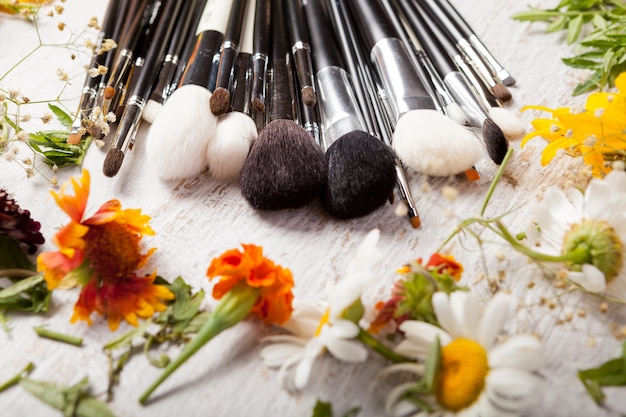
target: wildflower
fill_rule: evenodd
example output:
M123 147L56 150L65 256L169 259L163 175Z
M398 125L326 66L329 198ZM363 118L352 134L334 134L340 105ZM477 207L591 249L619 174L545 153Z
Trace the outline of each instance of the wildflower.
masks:
M513 416L522 415L532 403L540 389L541 378L535 373L543 363L542 346L536 338L526 335L511 336L502 343L496 343L497 336L514 314L515 299L511 296L501 293L496 294L482 313L477 297L471 293L455 291L449 295L441 292L435 293L432 298L432 305L441 327L419 321L407 320L400 327L407 337L397 347L395 351L423 362L437 337L441 344L435 381L429 392L418 392L415 382L402 383L389 393L386 400L386 412L390 415L399 415L399 410L412 415L427 415L430 411L433 415L446 416L491 416L502 415ZM402 371L407 371L424 377L425 363L419 362L392 365L381 372L383 376Z
M535 250L530 255L537 260L562 263L567 269L568 278L589 291L596 293L607 292L626 300L626 270L623 266L624 262L624 245L626 241L626 213L624 209L626 202L626 171L612 171L604 179L594 178L587 187L584 193L577 189L571 189L567 195L557 187L548 188L541 203L531 209L531 213L536 222L527 232L529 243Z
M233 326L252 314L257 316L267 324L283 324L288 320L292 312L292 295L293 278L289 269L284 268L263 256L262 248L254 245L243 244L243 251L232 249L213 259L207 271L208 279L221 278L214 286L212 292L213 297L220 301L193 340L188 343L178 357L167 365L162 373L140 397L140 402L144 403L155 389L188 359L207 343L224 330Z
M597 177L606 175L611 170L610 161L617 158L623 158L623 154L626 149L626 86L626 72L619 75L614 82L618 92L601 92L590 94L582 111L565 107L554 109L541 106L526 106L521 110L534 109L549 113L553 119L540 118L533 120L532 124L535 130L527 134L522 141L522 147L531 139L537 136L544 138L549 142L543 151L541 161L545 167L557 154L558 150L563 149L573 156L581 156L586 164L592 167L592 174Z
M350 362L364 362L367 356L367 351L363 345L354 339L363 334L362 330L357 323L362 315L362 306L360 299L363 292L377 277L377 268L382 260L382 253L376 247L379 237L379 230L374 229L365 238L358 249L355 256L348 266L345 276L330 293L329 303L319 303L301 302L296 304L290 320L282 326L292 334L271 336L264 339L269 344L262 349L261 356L266 366L279 368L278 376L284 386L289 389L302 389L307 383L316 360L326 351L341 361Z
M45 240L40 231L41 224L31 218L30 211L22 209L9 195L6 190L0 188L0 237L7 236L16 240L28 246L27 250L29 254L34 254L37 249L37 245L43 244Z
M145 254L140 253L139 245L143 236L155 234L148 224L149 216L143 214L137 209L122 209L119 200L109 200L91 217L85 219L85 211L90 189L90 177L86 169L79 180L72 178L74 195L65 194L66 183L59 192L51 192L57 203L70 217L70 221L52 239L59 251L41 253L37 260L38 270L43 273L49 289L62 289L81 285L82 289L75 307L71 321L84 320L91 324L91 314L95 312L106 317L111 331L116 330L122 318L132 325L137 325L137 318L147 318L165 309L165 301L173 298L173 294L164 286L154 284L156 272L143 277L137 275L136 271L145 265L155 249L151 249Z

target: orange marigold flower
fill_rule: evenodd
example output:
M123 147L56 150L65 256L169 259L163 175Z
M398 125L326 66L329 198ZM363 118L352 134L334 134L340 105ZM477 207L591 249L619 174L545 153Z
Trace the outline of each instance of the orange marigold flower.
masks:
M116 330L122 318L133 325L137 325L137 317L145 318L165 308L164 300L173 299L173 295L165 286L153 285L155 274L145 277L137 276L136 271L145 265L155 249L150 249L145 253L140 253L140 243L143 236L155 234L148 224L150 217L135 209L122 209L119 201L111 200L102 205L94 215L85 219L85 213L90 187L90 177L87 170L83 170L80 180L71 178L74 195L66 194L64 185L59 193L51 192L57 203L72 219L52 238L59 250L55 252L43 252L37 259L38 270L43 273L49 289L61 289L82 285L83 289L76 304L72 322L79 319L91 322L89 316L94 311L107 317L111 329Z
M431 257L425 267L431 271L435 271L441 274L446 274L450 276L457 282L459 281L461 277L464 270L462 264L455 260L454 256L450 255L445 255L438 253L434 253Z
M235 249L227 251L212 261L207 271L207 276L211 279L219 276L220 280L213 288L212 296L219 300L234 287L240 283L259 290L258 298L251 312L269 324L273 323L282 324L290 317L292 310L291 304L293 297L292 291L293 283L293 278L290 270L281 267L263 256L262 247L243 243L243 252Z

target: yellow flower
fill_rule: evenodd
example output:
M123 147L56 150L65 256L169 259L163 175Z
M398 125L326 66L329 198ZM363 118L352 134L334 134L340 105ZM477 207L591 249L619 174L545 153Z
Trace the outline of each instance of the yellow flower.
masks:
M94 311L107 317L111 330L117 329L122 318L133 325L137 325L137 317L146 318L165 308L164 301L175 297L165 286L153 285L155 274L145 277L136 276L136 271L145 265L155 249L150 249L145 255L140 252L140 242L143 236L155 234L148 224L150 217L135 209L122 210L119 200L109 200L91 217L84 219L90 187L90 177L87 170L83 170L81 180L72 178L73 195L65 193L66 183L59 193L51 192L57 203L68 215L71 220L52 238L59 251L41 253L37 260L38 270L43 273L49 290L68 288L79 285L83 287L75 307L72 322L81 319L91 323L90 316Z
M616 159L624 159L626 155L626 73L621 73L615 81L618 92L601 92L590 94L582 111L575 111L567 107L552 109L542 106L525 106L522 111L530 109L543 111L551 114L552 118L538 118L531 122L535 130L527 134L522 140L522 147L531 139L538 136L543 138L549 142L542 154L541 163L545 166L556 156L557 152L561 149L574 156L581 156L587 165L591 167L594 176L601 177L610 172L611 168L607 162Z

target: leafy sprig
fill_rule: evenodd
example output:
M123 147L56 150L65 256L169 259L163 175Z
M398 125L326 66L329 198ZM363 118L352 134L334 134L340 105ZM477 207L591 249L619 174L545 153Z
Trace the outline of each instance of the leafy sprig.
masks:
M623 350L621 356L610 360L602 364L598 367L579 371L578 376L589 394L596 403L600 405L604 402L605 396L601 388L608 386L626 386L626 340L623 344Z
M626 70L626 3L620 0L562 0L555 8L543 9L532 7L528 10L513 14L512 19L520 21L541 22L547 23L546 33L566 31L566 41L568 45L577 45L576 51L581 51L570 58L561 58L565 64L573 68L584 69L592 71L591 77L576 86L572 94L576 96L596 89L602 90L608 87L613 87L615 79L618 75Z

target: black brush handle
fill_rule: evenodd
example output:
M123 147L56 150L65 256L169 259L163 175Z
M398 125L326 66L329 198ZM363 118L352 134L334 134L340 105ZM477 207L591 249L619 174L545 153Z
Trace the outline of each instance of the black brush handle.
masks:
M237 57L236 67L233 89L233 93L231 97L231 101L232 111L241 112L245 114L249 114L250 93L251 71L251 54L247 53L239 53Z
M256 103L255 107L264 111L265 103L265 95L267 76L268 63L271 46L271 33L270 29L271 23L271 0L256 0L253 42L252 73L251 100Z
M393 24L388 17L384 7L378 0L346 0L345 2L358 24L361 36L369 51L378 41L388 38L400 38Z
M245 13L246 5L246 0L234 0L231 9L220 53L220 58L217 75L216 87L228 88L232 77L234 67L237 57Z
M436 34L433 30L433 23L428 16L422 13L418 9L418 3L410 0L396 0L407 21L418 38L423 49L437 70L440 76L443 77L450 73L458 70L450 54L455 52L455 48L446 37L440 33Z
M285 2L288 32L292 45L292 54L298 83L302 91L306 89L314 90L313 66L308 28L301 0L289 0Z
M189 57L183 74L180 83L182 85L192 84L202 86L212 91L212 86L214 82L214 59L222 43L223 35L220 31L207 30L197 35L195 45Z
M125 21L125 17L129 15L129 11L133 7L132 4L137 2L137 0L122 0L118 2L112 1L109 3L118 3L117 8L117 12L113 19L114 23L110 33L105 35L107 39L111 39L116 42L121 38L123 31ZM117 48L103 53L101 64L109 69L108 73L99 77L100 88L104 88L109 78L116 56Z
M334 66L344 68L343 60L339 50L332 25L322 0L303 0L305 14L310 32L311 46L315 70L318 71L322 68Z
M282 0L272 0L272 36L271 65L272 71L270 93L270 109L269 122L281 119L294 120L296 113L294 107L295 103L294 98L291 58L290 46L287 38L285 35L287 28Z
M437 5L443 10L450 19L457 29L459 30L463 37L468 38L473 35L475 35L475 33L467 22L452 4L447 0L441 0L437 1Z

